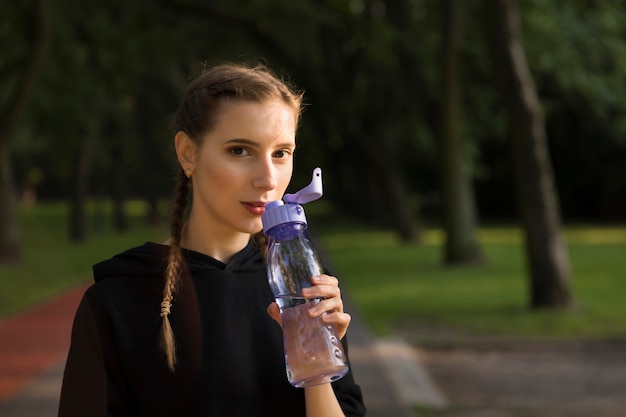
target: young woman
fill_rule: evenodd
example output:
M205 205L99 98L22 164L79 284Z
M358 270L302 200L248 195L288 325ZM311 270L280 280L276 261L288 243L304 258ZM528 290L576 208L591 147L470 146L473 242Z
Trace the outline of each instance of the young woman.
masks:
M365 415L361 392L351 373L336 382L302 389L292 387L286 379L279 311L268 286L264 258L267 243L262 234L261 216L266 202L282 199L292 175L295 138L303 98L265 68L223 64L210 69L190 84L176 116L175 150L180 167L171 224L171 236L164 244L148 243L121 253L94 266L95 284L88 289L77 312L63 381L59 417L94 416L289 416L324 417ZM304 296L325 298L312 312L334 326L344 341L350 318L343 310L337 278L323 274L312 278L313 285Z

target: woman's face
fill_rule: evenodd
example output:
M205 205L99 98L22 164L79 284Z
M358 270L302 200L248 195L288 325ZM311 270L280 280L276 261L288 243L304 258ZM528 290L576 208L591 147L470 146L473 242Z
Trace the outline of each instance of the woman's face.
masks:
M282 198L291 179L293 166L293 155L295 148L296 115L293 109L278 100L263 103L247 102L227 102L223 105L216 127L202 138L199 146L193 146L193 167L182 166L192 169L193 201L189 227L199 226L204 230L208 230L214 238L255 233L262 229L261 215L267 202Z

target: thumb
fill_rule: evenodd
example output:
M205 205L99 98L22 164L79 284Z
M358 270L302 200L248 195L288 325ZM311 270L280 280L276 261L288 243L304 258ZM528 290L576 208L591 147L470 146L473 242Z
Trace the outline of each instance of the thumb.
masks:
M270 317L274 320L282 327L282 322L280 312L280 310L276 302L272 302L267 308L267 312Z

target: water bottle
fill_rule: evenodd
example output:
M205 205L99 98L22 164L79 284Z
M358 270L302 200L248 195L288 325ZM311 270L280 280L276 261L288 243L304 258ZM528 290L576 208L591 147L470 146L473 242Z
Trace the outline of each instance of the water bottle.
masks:
M311 317L307 311L322 300L318 298L307 299L302 296L302 289L312 286L311 277L324 273L318 252L305 232L307 225L305 214L301 205L320 198L322 194L321 169L317 167L313 172L312 182L305 188L294 194L286 194L283 199L267 203L262 218L264 232L269 240L267 263L268 278L270 287L281 312L287 378L293 386L301 388L335 381L343 377L349 370L341 342L333 326L322 322L320 317Z

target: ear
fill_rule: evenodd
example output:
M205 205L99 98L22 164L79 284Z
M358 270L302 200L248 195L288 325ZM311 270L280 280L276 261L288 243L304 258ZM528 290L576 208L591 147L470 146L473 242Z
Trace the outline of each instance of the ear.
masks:
M179 131L175 136L175 147L178 160L183 170L186 171L188 170L193 171L195 167L195 153L197 146L185 132Z

